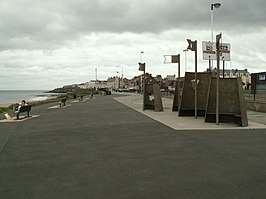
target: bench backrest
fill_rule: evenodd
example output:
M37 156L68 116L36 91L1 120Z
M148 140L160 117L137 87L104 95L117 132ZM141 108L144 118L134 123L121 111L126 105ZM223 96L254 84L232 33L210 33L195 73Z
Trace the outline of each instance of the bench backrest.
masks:
M21 106L19 110L20 113L25 112L29 112L31 109L31 105L24 105L26 106Z

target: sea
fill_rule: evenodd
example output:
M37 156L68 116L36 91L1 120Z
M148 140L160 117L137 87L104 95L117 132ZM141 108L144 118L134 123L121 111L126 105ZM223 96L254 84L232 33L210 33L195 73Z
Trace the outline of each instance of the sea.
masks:
M26 100L26 102L31 101L40 101L45 100L53 96L57 96L61 94L55 93L48 93L47 91L41 90L0 90L0 104L13 103L17 103L23 101L21 100Z

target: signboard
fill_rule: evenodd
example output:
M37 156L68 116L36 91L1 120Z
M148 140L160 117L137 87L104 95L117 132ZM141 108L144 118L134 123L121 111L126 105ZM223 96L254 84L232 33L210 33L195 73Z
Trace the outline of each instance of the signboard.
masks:
M202 42L203 56L203 60L215 60L217 59L216 50L216 43L214 42L210 42L204 41ZM222 60L226 61L230 61L230 44L226 43L221 43L220 46L220 53L221 53L220 58L221 62Z

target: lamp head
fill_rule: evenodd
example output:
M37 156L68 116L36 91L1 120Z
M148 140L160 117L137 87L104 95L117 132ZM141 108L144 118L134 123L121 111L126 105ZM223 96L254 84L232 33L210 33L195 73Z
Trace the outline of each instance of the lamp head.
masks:
M219 8L221 5L221 3L215 3L214 6L215 8Z
M221 5L221 3L213 3L215 4L211 4L211 9L212 11L214 6L217 10Z

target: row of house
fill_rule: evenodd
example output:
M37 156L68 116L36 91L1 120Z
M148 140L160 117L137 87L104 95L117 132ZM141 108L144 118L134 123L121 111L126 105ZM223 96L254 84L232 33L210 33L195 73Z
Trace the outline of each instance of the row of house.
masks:
M223 70L220 70L220 77L227 78L241 77L243 86L243 89L248 90L251 88L251 75L248 71L247 69L242 70L234 69L227 69Z
M80 84L78 88L85 89L106 88L112 89L115 90L121 90L136 91L141 90L143 78L143 75L138 75L140 76L136 76L131 79L123 78L117 76L111 77L110 77L106 80L92 80L88 82ZM146 82L151 83L159 83L162 89L168 89L174 88L175 81L176 79L175 75L169 75L165 78L161 78L163 77L160 75L155 76L157 77L153 77L152 74L146 73L145 76Z
M102 88L107 88L115 90L139 91L140 91L142 86L143 75L138 75L140 76L136 76L131 79L123 78L116 76L110 77L106 80L92 80L88 82L79 85L79 87L83 89ZM220 70L220 77L227 78L241 77L243 85L243 89L247 90L251 89L251 83L252 85L251 76L247 69L241 70L235 69L231 69L229 70ZM168 75L164 78L163 79L161 75L157 75L153 78L152 74L147 73L146 72L145 77L147 83L159 83L161 89L163 89L170 90L175 88L175 84L177 79L175 75ZM183 77L181 80L182 81Z

